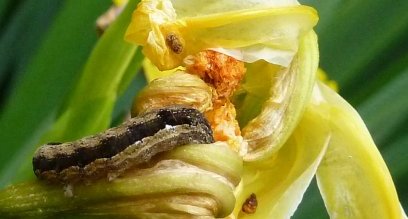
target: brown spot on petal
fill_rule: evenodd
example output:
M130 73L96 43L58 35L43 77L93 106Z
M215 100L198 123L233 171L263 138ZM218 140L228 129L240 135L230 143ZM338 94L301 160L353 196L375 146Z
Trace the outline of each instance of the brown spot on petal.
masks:
M255 194L253 192L245 201L242 206L242 211L245 213L250 214L254 214L256 211L258 204L258 202Z
M166 43L169 47L174 53L178 54L182 53L183 49L183 46L181 41L179 37L174 33L169 33L166 37Z

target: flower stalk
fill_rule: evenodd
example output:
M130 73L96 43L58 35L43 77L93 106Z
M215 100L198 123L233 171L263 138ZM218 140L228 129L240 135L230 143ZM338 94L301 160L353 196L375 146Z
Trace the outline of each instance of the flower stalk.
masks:
M0 215L11 217L55 217L59 215L70 216L86 216L90 218L102 216L115 216L132 217L162 215L183 215L187 217L210 216L225 217L231 212L234 206L235 198L233 194L233 188L239 183L242 167L242 161L238 155L222 144L214 144L210 145L190 145L178 148L162 155L144 167L135 169L112 181L104 179L88 184L75 184L63 189L61 185L53 185L38 181L13 185L0 192Z

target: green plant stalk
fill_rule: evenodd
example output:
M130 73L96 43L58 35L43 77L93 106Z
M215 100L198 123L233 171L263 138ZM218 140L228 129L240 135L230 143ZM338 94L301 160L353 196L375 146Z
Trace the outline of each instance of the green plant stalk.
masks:
M39 181L19 184L11 186L0 192L0 215L15 217L44 217L59 214L66 216L73 215L91 215L97 213L101 215L108 214L131 215L143 213L143 206L137 201L154 198L165 203L169 197L187 195L195 198L210 197L216 201L216 216L226 216L232 211L235 201L233 193L233 188L211 175L193 171L178 166L150 171L130 170L127 174L108 183L105 178L90 185L74 185L72 191L74 196L70 197L65 196L62 185L52 185ZM167 157L171 160L179 159L202 169L213 167L211 174L224 174L224 168L233 171L229 172L232 179L239 178L242 170L242 162L240 157L228 148L218 145L188 145L169 152L163 157ZM157 206L161 210L168 208L171 214L171 206ZM137 205L129 208L120 208L124 205ZM221 159L208 159L208 157L215 157ZM180 156L185 151L187 156ZM226 164L225 159L231 161Z
M236 152L232 151L226 147L223 147L223 145L214 144L205 145L205 153L201 153L203 145L192 145L188 147L180 147L175 149L170 152L172 153L167 153L161 158L166 159L173 159L182 160L190 164L194 165L198 165L202 168L207 170L211 172L216 172L228 178L232 182L237 185L241 179L241 174L243 170L243 162L241 158L237 156Z
M42 216L71 211L76 212L75 209L80 212L82 211L81 206L84 208L90 207L94 204L112 201L113 206L115 204L113 201L119 199L128 199L128 202L132 202L132 199L139 199L151 195L162 196L166 194L181 194L208 193L215 196L222 202L221 207L230 206L229 210L222 210L230 213L233 207L234 199L231 188L211 177L207 176L201 176L197 174L181 174L176 171L170 171L159 175L122 179L112 182L106 183L96 183L89 186L80 185L74 188L75 197L71 198L65 196L61 186L47 186L42 184L36 183L21 184L16 186L12 186L0 195L2 210L2 215L17 216L27 215L34 216Z
M25 69L29 60L38 48L48 29L59 9L62 4L59 2L47 0L39 2L34 0L28 0L30 1L25 1L20 4L11 2L3 1L4 3L0 3L0 25L5 25L0 28L0 86L4 84L8 74L10 74L10 80L7 85L2 88L2 91L8 93L8 90L3 89L6 88L12 90L19 78L20 78L26 73ZM1 7L5 2L9 5L4 5L6 10L14 9L14 13L6 12L9 17L2 18L1 12L2 8ZM47 7L49 9L41 13L37 13ZM12 4L17 4L16 8L11 7ZM26 24L30 22L30 26Z

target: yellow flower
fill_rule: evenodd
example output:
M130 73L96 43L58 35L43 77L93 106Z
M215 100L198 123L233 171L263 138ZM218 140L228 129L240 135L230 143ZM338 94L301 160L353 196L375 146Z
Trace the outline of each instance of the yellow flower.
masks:
M53 185L38 181L22 183L10 186L0 192L0 215L7 217L48 217L67 216L92 218L96 217L153 218L157 217L210 218L288 218L293 215L313 177L317 178L318 185L328 212L331 218L407 218L401 207L390 174L365 125L355 110L334 91L319 81L317 76L319 56L316 33L312 30L319 18L313 8L301 5L295 0L206 0L142 0L135 11L125 37L129 41L142 45L144 53L148 59L143 64L149 80L159 77L165 69L171 75L154 81L140 93L133 113L162 104L187 103L202 111L222 109L209 115L226 129L232 128L236 138L205 145L185 145L158 156L139 168L131 169L111 181L103 179L86 184L67 185L64 192L61 185ZM219 97L215 86L210 82L216 80L204 70L219 68L224 72L246 70L245 75L232 97ZM193 69L189 63L205 51L215 56L220 65L213 66L214 62L203 62L204 74L204 79L185 73ZM106 39L116 40L120 29L116 26ZM228 84L228 80L242 77L220 77L220 85ZM128 6L125 11L129 15L132 9ZM220 64L230 61L228 68ZM124 72L126 64L120 66Z
M329 214L333 218L402 218L406 217L400 205L390 174L367 129L356 111L334 91L319 82L316 75L318 64L317 39L312 29L316 24L318 19L315 10L309 7L300 5L295 1L229 0L207 1L167 0L143 0L133 14L133 19L126 33L126 40L142 45L144 54L161 70L167 70L182 66L184 58L204 50L213 50L233 57L246 63L247 72L244 80L233 98L244 141L249 144L248 153L243 156L244 164L244 171L241 182L235 192L237 200L232 217L243 218L288 218L294 213L313 177L317 177L318 184ZM252 216L242 211L242 206L250 195L255 193L258 206ZM330 82L331 86L336 89L335 84Z
M182 60L188 55L210 48L224 52L234 57L251 62L261 59L288 66L297 49L297 41L311 29L317 22L316 11L309 7L299 5L293 1L275 1L271 3L267 1L188 1L151 0L142 1L134 12L132 21L126 33L126 39L144 46L143 51L160 70L171 69L181 65ZM165 41L172 35L176 36L183 49L176 51Z

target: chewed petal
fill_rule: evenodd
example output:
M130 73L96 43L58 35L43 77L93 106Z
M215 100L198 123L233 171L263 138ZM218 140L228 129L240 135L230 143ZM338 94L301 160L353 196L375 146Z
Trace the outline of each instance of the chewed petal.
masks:
M266 159L278 151L296 127L309 100L315 79L315 73L317 69L318 58L317 39L315 33L311 32L300 41L300 48L290 67L285 68L262 61L247 65L247 72L241 89L235 96L233 102L237 109L238 120L242 128L242 135L249 145L248 154L243 158L248 161L262 159Z
M406 215L401 209L397 194L390 174L382 158L365 125L356 111L344 100L331 89L322 84L317 88L317 93L318 101L326 101L330 110L328 115L329 124L332 130L332 136L328 150L317 172L317 176L318 184L328 211L332 218L402 218Z
M294 213L313 177L321 160L325 154L330 137L330 130L317 107L308 107L303 118L289 139L276 155L264 161L244 164L244 173L242 179L242 189L238 195L234 213L239 218L268 218L288 218ZM252 193L256 194L258 205L256 212L252 215L241 212L241 207L245 200Z
M256 5L259 1L255 0L240 4L223 1L226 5L221 8L221 3L213 1L209 3L200 1L192 1L187 4L180 4L185 1L155 0L146 0L141 2L135 12L125 37L129 41L144 46L144 52L160 70L171 69L180 66L185 57L207 49L214 49L225 53L245 62L253 62L259 60L265 60L269 62L287 67L296 53L298 48L299 40L315 26L318 19L316 11L310 7L298 5L293 1L278 1L275 5L271 3ZM235 56L235 49L240 55Z
M235 59L243 61L247 63L253 63L259 60L263 60L267 62L287 67L289 66L295 54L295 51L287 50L278 50L271 48L267 47L264 45L258 45L254 46L250 46L242 48L236 49L212 48L210 49L227 55L235 58Z

